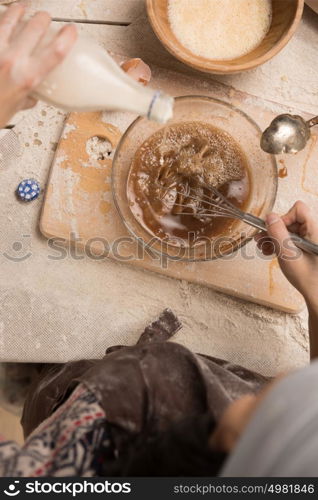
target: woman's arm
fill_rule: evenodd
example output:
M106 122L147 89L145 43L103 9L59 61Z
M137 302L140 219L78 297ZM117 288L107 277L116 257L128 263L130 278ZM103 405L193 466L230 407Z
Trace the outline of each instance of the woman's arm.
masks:
M318 305L308 305L309 315L309 326L310 348L310 355L312 360L316 358L318 358Z
M266 256L274 252L278 257L279 263L283 272L292 285L303 295L306 301L309 313L309 326L310 348L311 359L318 358L318 256L308 254L296 248L290 239L288 231L293 232L318 244L318 221L315 220L308 206L299 200L284 217L280 217L275 214L269 214L266 221L267 225L267 234L259 234L256 238L259 247ZM267 239L270 235L270 241Z
M49 44L39 45L48 31L51 21L50 16L44 12L37 13L25 24L20 23L26 10L22 4L15 4L7 9L5 13L0 18L0 128L6 125L11 117L18 111L32 106L36 102L30 96L31 92L36 88L47 75L51 71L63 60L75 42L77 35L76 28L72 26L67 26L61 29Z

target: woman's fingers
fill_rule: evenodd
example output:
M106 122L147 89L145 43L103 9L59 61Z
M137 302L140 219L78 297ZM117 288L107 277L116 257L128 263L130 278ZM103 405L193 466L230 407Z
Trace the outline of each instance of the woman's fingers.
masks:
M283 218L284 221L287 226L290 226L295 223L303 224L308 222L308 221L312 219L312 217L311 212L309 208L305 203L301 201L297 201L289 211Z
M289 233L294 233L318 243L318 225L312 216L309 207L304 203L298 200L285 216L281 217L275 214L269 214L266 221L267 225L267 232L261 232L255 237L258 247L266 256L275 253L280 257L289 259L294 257L296 249L290 238ZM272 245L269 244L271 240Z
M23 102L20 109L23 110L29 109L34 107L37 103L37 100L35 98L28 96Z
M300 235L304 237L312 232L310 228L314 225L313 217L309 208L306 204L301 201L297 201L294 205L285 216L282 217L282 219L285 224L289 229L289 231Z
M73 25L68 25L61 30L47 47L43 48L40 52L37 53L36 59L37 73L39 82L63 60L73 46L77 38L77 28Z
M1 16L0 21L0 49L4 49L7 45L9 41L11 36L19 22L22 18L25 12L25 7L21 4L16 4L7 8L6 12Z
M292 258L295 254L295 249L293 244L290 239L289 232L283 220L276 214L273 213L268 215L266 219L267 231L258 233L255 238L258 248L265 256L269 256L275 254L280 257L285 258Z
M38 12L25 24L19 33L16 37L12 45L12 50L17 52L22 55L31 55L33 51L37 46L43 37L46 33L51 23L51 19L48 13L44 12Z
M298 201L286 215L282 219L292 232L295 232L301 236L307 238L316 243L318 243L318 222L314 218L309 207L304 203L302 201Z
M300 223L295 222L295 223L292 224L287 226L290 233L291 232L296 234L300 234L302 226ZM284 221L285 225L287 225L283 216L282 219Z
M34 99L27 99L32 92L65 57L75 42L77 35L75 26L66 26L57 34L49 32L50 16L42 12L37 14L29 21L23 20L25 10L22 5L16 4L6 10L0 21L0 125L7 123L11 116L22 108L28 108L35 104ZM48 31L50 36L45 36Z
M276 255L284 259L289 259L294 258L296 246L292 242L290 237L289 232L284 222L281 217L274 213L272 213L266 216L266 222L267 232L271 239L273 243L275 250Z

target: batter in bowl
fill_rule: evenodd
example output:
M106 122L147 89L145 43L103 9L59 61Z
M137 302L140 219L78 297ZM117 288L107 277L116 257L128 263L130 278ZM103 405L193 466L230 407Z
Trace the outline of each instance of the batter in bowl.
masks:
M210 196L209 186L217 188L237 207L244 210L249 200L250 186L247 158L237 142L228 134L222 130L206 123L193 121L171 125L160 130L147 139L136 152L129 174L127 190L128 199L132 212L141 225L154 236L164 240L173 245L192 246L220 235L227 235L235 222L229 219L216 217L210 218L205 216L208 207L202 200L203 196Z

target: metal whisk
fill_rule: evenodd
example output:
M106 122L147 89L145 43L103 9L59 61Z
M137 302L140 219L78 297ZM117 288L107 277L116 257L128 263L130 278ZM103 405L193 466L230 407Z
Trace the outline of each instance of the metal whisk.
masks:
M264 220L249 213L244 212L235 206L221 193L216 189L205 184L200 184L200 196L195 188L188 187L184 192L175 189L174 193L178 196L174 206L177 209L173 212L179 215L190 215L198 218L209 217L221 217L241 220L251 226L262 231L266 231L266 225ZM311 254L318 255L318 245L311 242L293 233L289 233L292 241L297 247ZM178 203L177 201L188 201L190 203ZM204 194L207 192L211 194Z

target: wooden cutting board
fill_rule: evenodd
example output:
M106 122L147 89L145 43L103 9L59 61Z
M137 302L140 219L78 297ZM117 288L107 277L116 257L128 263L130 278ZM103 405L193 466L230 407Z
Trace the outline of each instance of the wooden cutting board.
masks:
M173 262L163 263L147 253L141 259L137 243L128 239L128 234L117 212L112 200L110 179L113 154L121 135L135 117L128 113L71 113L67 119L52 166L40 223L41 232L48 238L61 238L66 242L71 241L91 258L101 259L110 257L146 270L210 287L233 296L291 313L298 313L304 306L303 299L286 280L279 268L277 260L266 260L259 258L254 241L245 246L248 258L238 255L229 261L223 259L211 262L193 263ZM230 102L243 110L253 118L263 130L278 113L289 111L276 104L264 101L210 80L193 78L169 71L154 68L152 86L163 90L173 95L208 95ZM304 200L317 211L318 207L318 178L317 174L318 158L317 136L313 136L306 150L295 156L278 156L278 165L285 177L280 179L276 206L278 213L285 213L298 198ZM105 138L111 143L111 154L104 159L94 159L86 150L87 140L95 136Z

